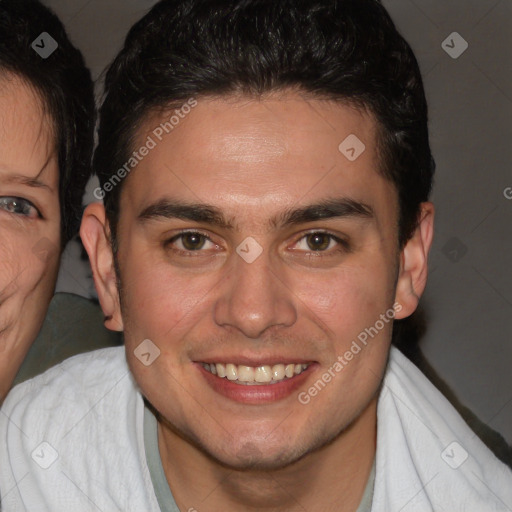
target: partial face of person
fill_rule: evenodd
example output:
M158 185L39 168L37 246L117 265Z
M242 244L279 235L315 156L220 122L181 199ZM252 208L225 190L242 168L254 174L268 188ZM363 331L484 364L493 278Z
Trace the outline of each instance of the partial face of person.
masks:
M110 327L124 328L128 363L143 393L160 413L168 436L176 432L223 464L237 468L280 468L323 446L352 424L375 399L387 362L393 318L408 316L416 308L419 270L425 251L417 236L403 252L398 247L398 206L396 188L380 175L375 123L372 117L346 105L315 99L308 100L290 92L260 100L239 98L201 99L168 135L157 138L166 116L152 116L141 131L136 148L150 146L123 185L118 229L121 302L119 306L111 257L102 238L104 218L101 205L91 205L82 227L82 236L95 263L96 281L105 313L112 316Z
M35 339L44 319L54 288L58 270L60 238L60 218L58 188L58 164L52 127L47 115L43 111L40 98L23 80L11 75L3 75L0 81L0 402L5 396L31 344Z

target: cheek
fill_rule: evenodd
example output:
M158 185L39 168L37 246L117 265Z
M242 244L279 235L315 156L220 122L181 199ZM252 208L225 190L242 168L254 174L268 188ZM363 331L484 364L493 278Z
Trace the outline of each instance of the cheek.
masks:
M34 287L42 278L45 272L45 266L41 260L36 255L33 244L28 236L14 234L10 231L2 230L2 243L0 249L0 259L2 262L0 269L0 288L6 295L15 290L23 291L27 292Z
M44 237L37 237L29 236L24 232L13 234L11 230L7 231L0 228L2 236L2 244L0 248L0 259L3 263L0 267L0 318L3 322L16 323L24 330L33 330L36 323L40 323L46 312L47 306L51 298L57 277L59 260L59 252L57 244Z
M389 263L383 257L363 260L355 264L348 264L336 271L324 276L320 274L314 275L305 274L299 279L295 278L296 282L294 290L302 303L306 306L306 311L312 312L329 329L331 334L339 339L338 335L343 334L342 339L354 337L366 327L374 324L379 318L380 314L385 313L393 302L394 292L394 277L390 271Z
M191 330L204 314L204 309L208 307L209 291L214 289L220 276L207 273L200 275L191 275L172 268L166 261L152 259L150 253L141 253L134 250L128 252L129 257L119 259L122 277L122 307L124 311L125 340L128 345L136 344L146 338L152 339L161 346L168 345L168 340L172 338L174 344Z
M27 280L28 271L26 262L21 254L18 254L18 246L14 245L14 240L10 237L4 237L0 249L0 259L2 263L0 266L0 296L9 294L13 290L19 288L21 283Z

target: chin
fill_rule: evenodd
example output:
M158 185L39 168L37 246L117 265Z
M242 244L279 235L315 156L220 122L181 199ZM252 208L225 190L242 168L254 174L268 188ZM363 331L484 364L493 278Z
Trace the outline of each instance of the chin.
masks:
M296 440L294 444L290 444L290 438L281 439L281 444L277 444L280 440L274 439L270 443L268 439L262 439L258 442L250 439L236 440L228 445L221 447L206 446L203 444L197 445L200 450L217 463L232 470L243 471L273 471L286 468L301 460L309 454L318 450L332 440L321 437L314 439L305 440L301 442Z
M288 467L305 456L304 452L297 452L292 448L288 447L269 452L267 448L263 453L256 444L248 443L234 453L220 455L219 458L213 457L218 463L230 469L240 471L274 471Z

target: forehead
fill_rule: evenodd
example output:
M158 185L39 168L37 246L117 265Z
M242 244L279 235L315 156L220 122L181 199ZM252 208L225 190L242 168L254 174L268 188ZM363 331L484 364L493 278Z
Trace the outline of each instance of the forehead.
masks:
M34 178L42 166L46 162L55 154L56 144L52 121L46 113L39 95L24 81L18 77L11 74L0 76L0 168Z
M332 101L309 98L290 92L263 98L229 97L198 99L194 108L155 114L147 118L139 130L135 150L150 147L130 175L125 185L124 200L142 207L164 195L195 202L206 202L217 205L222 209L229 207L243 214L250 207L277 210L279 206L342 194L361 200L370 193L378 195L388 202L394 191L390 183L379 175L378 169L380 164L376 141L377 125L372 116L352 106Z

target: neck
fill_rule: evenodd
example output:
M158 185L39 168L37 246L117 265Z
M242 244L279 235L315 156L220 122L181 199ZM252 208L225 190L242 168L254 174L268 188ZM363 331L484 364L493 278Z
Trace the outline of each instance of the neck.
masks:
M288 466L274 471L239 471L221 465L172 431L163 423L159 421L159 448L168 483L180 510L191 511L229 512L243 510L250 512L266 511L271 512L283 511L292 512L322 512L331 511L355 512L361 500L373 463L376 447L376 422L377 398L375 398L351 425L337 436L335 440Z

